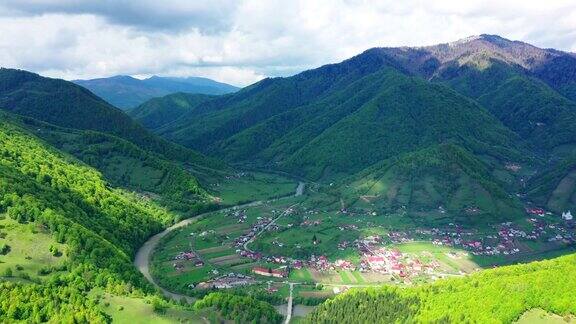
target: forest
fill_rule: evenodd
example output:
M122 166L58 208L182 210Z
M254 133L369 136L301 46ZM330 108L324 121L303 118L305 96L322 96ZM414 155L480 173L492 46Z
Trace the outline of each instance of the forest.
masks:
M352 290L322 304L307 319L309 323L380 323L384 322L453 323L509 323L515 321L525 312L532 309L539 308L555 314L564 315L576 313L576 305L573 299L576 283L574 276L567 275L576 272L576 254L553 259L481 271L468 277L442 280L428 285L403 289L387 287Z

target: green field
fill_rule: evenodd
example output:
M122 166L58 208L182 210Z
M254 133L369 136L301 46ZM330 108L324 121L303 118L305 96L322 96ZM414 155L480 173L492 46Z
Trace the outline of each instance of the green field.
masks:
M190 284L195 284L229 272L250 274L252 267L259 266L276 268L278 265L261 262L254 262L250 259L241 257L236 253L236 249L233 245L235 239L249 229L251 224L256 223L259 217L271 217L275 215L273 211L279 212L300 198L286 198L282 200L274 201L243 209L242 208L225 211L217 211L199 217L191 224L183 228L174 231L162 239L152 257L151 266L152 274L162 286L172 290L191 294ZM174 258L179 252L196 251L205 265L201 267L196 267L189 261L175 261ZM239 223L237 218L233 216L235 211L245 212L246 219L245 223ZM175 269L175 263L184 265L183 269Z
M113 295L99 291L91 291L90 297L98 299L102 310L110 316L113 323L124 323L128 324L133 323L153 323L158 324L181 323L199 323L203 321L202 314L176 306L172 306L162 312L155 312L150 299L138 298L134 297Z
M312 282L313 280L312 276L309 271L308 269L304 268L300 269L295 269L291 271L290 275L290 279L307 282Z
M11 271L13 276L18 277L41 278L54 272L53 268L56 268L66 262L67 258L65 255L66 248L64 245L57 243L47 231L35 224L21 224L11 219L6 218L0 220L0 245L4 244L10 247L5 255L0 255L0 276L5 277L7 271ZM58 252L55 257L50 251L50 247L56 248Z
M515 324L571 324L576 323L576 317L572 316L566 316L562 317L558 315L549 313L543 310L539 309L534 309L524 313L518 320Z
M294 193L298 183L291 179L281 176L273 174L269 174L258 172L246 172L245 175L236 178L226 179L213 183L210 187L214 192L213 194L221 199L221 203L225 205L235 205L253 201L267 200L290 195Z

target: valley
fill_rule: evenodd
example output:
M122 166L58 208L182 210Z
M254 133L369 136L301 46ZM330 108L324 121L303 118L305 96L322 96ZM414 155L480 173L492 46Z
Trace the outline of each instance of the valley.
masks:
M576 261L576 102L572 90L576 75L558 71L576 71L576 55L484 34L452 43L421 47L373 48L345 60L284 77L266 78L242 89L202 78L151 77L143 80L125 76L70 82L16 69L0 68L0 321L94 323L127 322L256 323L428 323L573 321Z
M401 287L411 287L429 284L441 279L461 277L499 266L541 260L576 252L574 230L574 224L558 215L536 208L527 207L523 216L514 221L488 224L479 229L471 224L446 223L441 216L447 213L442 208L432 212L424 223L421 218L426 217L426 213L413 213L401 209L394 213L381 211L364 196L348 207L339 196L331 196L332 191L317 184L308 184L302 196L297 180L292 180L292 189L298 186L296 193L279 199L261 200L201 215L193 219L182 222L162 233L160 240L152 238L154 248L146 247L146 257L137 258L137 265L144 274L148 271L155 283L164 289L165 295L172 298L193 297L200 298L212 290L222 290L251 295L276 305L282 314L286 314L286 302L291 294L295 308L308 307L294 311L296 318L312 311L310 307L352 288L378 287L384 284ZM237 186L247 188L243 177L228 178L230 188ZM149 260L148 268L144 269L142 258ZM276 190L271 190L268 197L275 197ZM250 172L243 173L253 179Z

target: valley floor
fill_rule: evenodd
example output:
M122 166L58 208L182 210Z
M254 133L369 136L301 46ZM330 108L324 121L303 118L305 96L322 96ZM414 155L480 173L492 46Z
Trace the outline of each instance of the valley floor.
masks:
M437 225L433 224L429 227L415 227L410 217L401 211L393 213L341 205L341 200L321 193L312 185L303 196L301 183L297 188L296 195L245 204L202 215L175 225L150 239L138 253L136 264L149 280L161 288L166 296L178 299L202 296L208 291L223 289L234 292L247 293L276 305L278 310L285 314L286 304L290 291L288 283L294 283L293 298L294 302L293 321L309 313L313 306L350 288L383 285L417 285L443 278L461 276L495 266L553 257L575 251L573 229L556 215L530 215L513 222L495 224L479 230L471 229L457 224ZM275 197L279 194L275 190L269 197Z

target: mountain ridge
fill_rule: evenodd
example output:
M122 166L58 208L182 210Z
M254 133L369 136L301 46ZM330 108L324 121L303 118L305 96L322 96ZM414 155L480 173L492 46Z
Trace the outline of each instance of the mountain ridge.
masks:
M113 77L82 80L73 80L72 82L87 88L113 105L124 110L136 107L148 100L157 97L161 97L173 93L182 92L200 94L216 95L229 93L237 91L239 88L228 84L201 77L184 77L186 78L153 76L145 79L138 79L131 76L123 75L111 76Z

